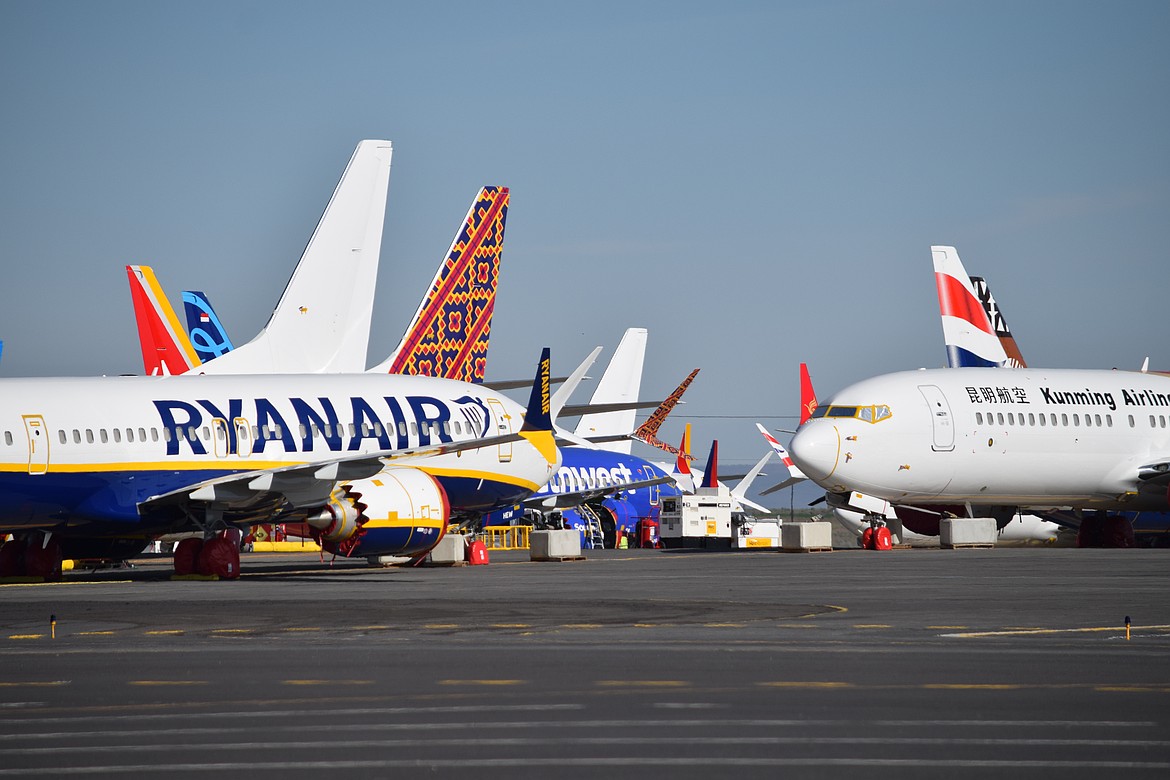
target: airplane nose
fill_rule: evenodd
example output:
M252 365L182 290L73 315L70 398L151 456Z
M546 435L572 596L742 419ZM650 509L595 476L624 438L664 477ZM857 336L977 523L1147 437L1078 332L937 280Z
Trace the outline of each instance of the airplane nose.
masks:
M819 484L827 481L835 471L839 462L840 446L840 436L835 425L819 422L802 426L791 441L790 453L797 466L811 479Z

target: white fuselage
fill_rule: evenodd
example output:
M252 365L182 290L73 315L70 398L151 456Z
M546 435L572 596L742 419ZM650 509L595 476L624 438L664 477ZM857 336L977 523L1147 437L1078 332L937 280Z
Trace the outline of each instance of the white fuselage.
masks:
M516 433L523 423L524 407L481 386L441 379L365 374L355 375L182 376L25 379L0 380L0 530L138 519L139 504L153 497L237 472L274 471L301 464ZM545 483L558 464L524 438L513 442L441 455L418 454L396 462L424 470L442 483L455 507L463 494L493 493L505 503L524 496Z
M1166 485L1139 480L1141 467L1165 462L1170 452L1170 378L1138 372L1060 369L959 368L902 372L864 380L839 392L799 429L790 448L794 461L810 478L831 492L855 491L908 505L948 504L1167 509Z

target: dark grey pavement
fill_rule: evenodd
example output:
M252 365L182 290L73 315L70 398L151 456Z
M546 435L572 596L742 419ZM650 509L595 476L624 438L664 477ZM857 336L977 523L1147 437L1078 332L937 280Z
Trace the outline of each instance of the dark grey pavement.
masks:
M165 558L131 570L68 575L61 585L0 585L0 776L192 776L225 772L278 777L391 777L422 768L443 775L502 777L776 776L981 777L1004 772L1026 777L1170 776L1170 552L1153 550L1003 549L980 551L909 550L815 554L600 551L579 562L530 563L524 553L494 553L489 567L373 570L347 561L328 569L309 556L249 555L239 582L171 582ZM50 637L49 615L57 615L56 639Z

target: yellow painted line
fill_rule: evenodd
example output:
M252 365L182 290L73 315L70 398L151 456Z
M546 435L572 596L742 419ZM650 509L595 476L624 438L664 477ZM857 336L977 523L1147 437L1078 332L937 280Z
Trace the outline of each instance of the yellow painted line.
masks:
M254 629L213 629L210 633L217 634L244 634L251 633Z
M935 630L956 630L965 629L969 627L965 625L929 625L924 628Z
M367 625L365 626L358 626L354 627L354 630L386 630L391 627L387 625Z
M890 628L893 626L886 624L855 624L853 627L857 629L885 629Z
M1170 693L1170 686L1164 686L1160 687L1156 686L1149 687L1143 686L1096 686L1093 690L1101 692L1121 692L1125 693L1132 692L1143 692Z
M59 680L57 681L41 681L19 682L0 682L0 688L46 687L57 687L70 684L71 681Z
M490 626L494 628L513 629L530 628L532 624L520 623L495 623Z
M175 629L176 630L153 630L144 632L147 635L180 635L184 634L184 631Z
M747 624L741 623L707 623L702 625L706 627L719 628L743 628Z
M846 613L849 611L846 607L835 605L827 604L823 606L837 613ZM798 616L799 619L811 619L825 615L822 613L809 613Z
M318 627L287 627L281 630L288 632L320 632L322 629Z
M523 680L513 679L447 679L438 681L438 685L453 686L463 685L470 686L506 686L521 685L527 682Z
M644 623L635 623L632 627L639 628L653 628L658 627L666 624Z
M595 624L582 623L578 624L562 624L561 628L578 629L595 629L602 628L602 624Z
M104 631L88 631L76 632L76 636L106 636L113 635L117 632L109 630Z
M756 684L761 687L796 688L833 689L854 687L852 683L835 681L805 681L801 682L793 681L775 681L771 682L761 682Z
M801 624L795 623L791 624L785 623L780 623L775 627L782 628L809 629L813 629L821 627L814 624Z
M595 683L598 687L641 687L664 688L675 688L688 687L692 684L686 681L672 680L602 680Z
M457 624L425 624L423 628L432 629L454 629L460 626Z
M46 635L42 633L36 634L21 634L9 635L8 639L15 640L24 640L39 639L45 637Z
M957 690L1018 690L1029 686L1010 684L943 684L924 684L921 688L928 689Z
M284 680L281 684L293 686L362 686L375 684L373 680L358 680L354 679L342 680L313 680L309 679L297 680Z
M1040 628L1014 629L1008 629L996 631L973 632L945 635L950 637L965 638L999 636L1042 635L1075 633L1113 632L1122 633L1126 630L1124 626L1106 626L1102 627L1064 628L1044 629ZM1170 625L1155 625L1151 626L1130 626L1135 630L1139 629L1152 630L1165 630L1170 629Z
M199 680L133 680L128 683L134 686L149 686L153 687L172 686L196 686L207 685L209 681Z

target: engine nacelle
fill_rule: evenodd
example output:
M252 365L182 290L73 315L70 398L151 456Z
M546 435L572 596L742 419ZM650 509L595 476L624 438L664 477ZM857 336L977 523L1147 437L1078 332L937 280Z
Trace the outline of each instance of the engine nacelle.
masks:
M362 515L361 508L355 505L354 497L348 492L336 491L327 504L307 517L305 522L319 533L321 541L338 542L354 537L361 525Z
M450 516L450 507L445 491L433 477L417 468L388 466L372 478L354 481L347 486L347 492L363 505L363 522L357 535L344 541L323 540L322 546L327 551L349 557L396 555L412 556L424 553L436 544L445 532Z

